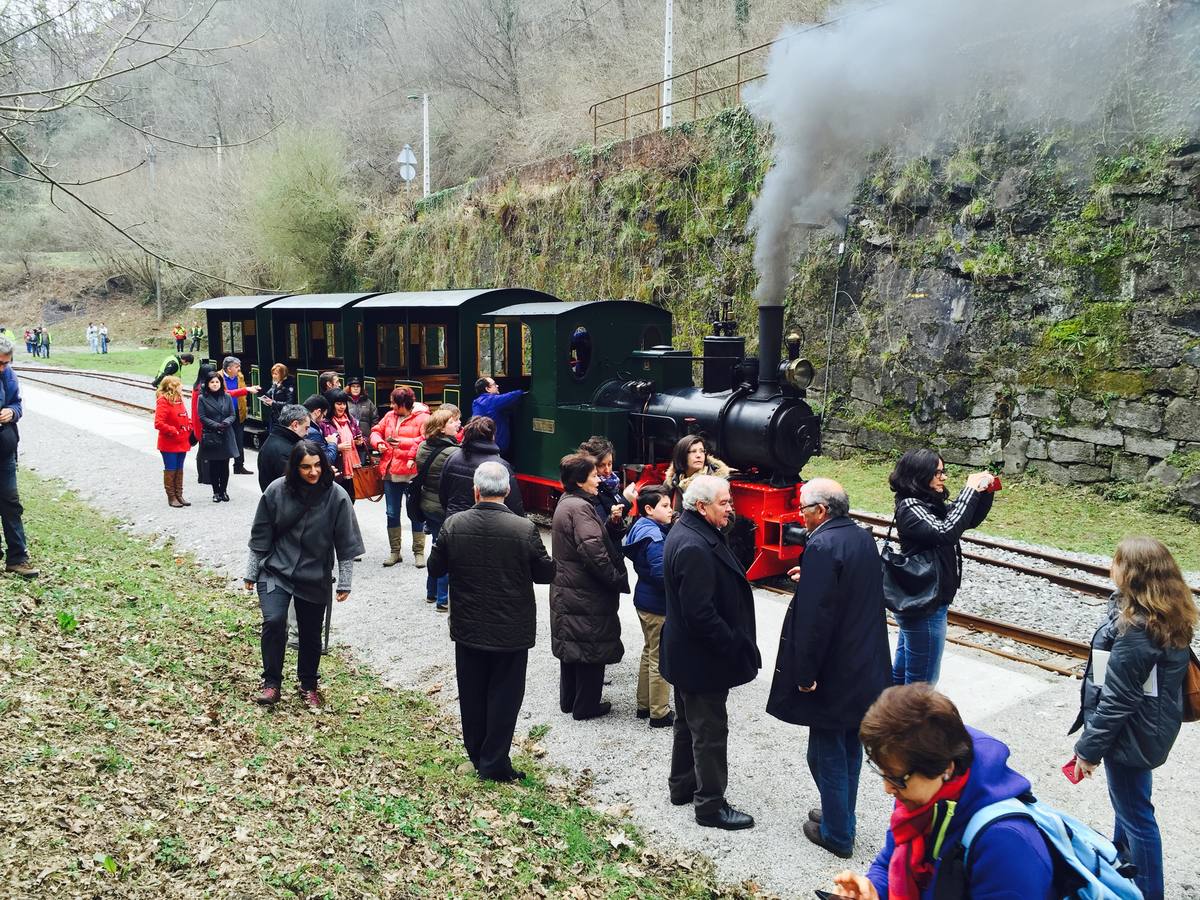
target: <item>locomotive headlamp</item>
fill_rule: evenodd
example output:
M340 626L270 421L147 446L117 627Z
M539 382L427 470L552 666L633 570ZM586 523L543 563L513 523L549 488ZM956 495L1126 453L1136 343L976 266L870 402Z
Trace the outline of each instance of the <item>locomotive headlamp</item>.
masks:
M784 365L784 378L790 386L798 390L804 390L813 382L815 371L812 364L808 359L798 358Z

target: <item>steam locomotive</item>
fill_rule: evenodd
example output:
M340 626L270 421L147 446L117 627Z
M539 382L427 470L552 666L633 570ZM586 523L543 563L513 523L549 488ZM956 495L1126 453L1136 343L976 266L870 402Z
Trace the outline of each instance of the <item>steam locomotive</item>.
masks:
M647 304L621 300L564 302L541 292L519 289L477 290L215 298L194 305L206 314L210 358L238 355L251 383L262 383L273 362L282 362L295 373L300 398L316 391L318 372L329 369L363 377L366 391L384 402L395 385L406 384L429 406L450 401L469 413L476 378L490 374L503 390L528 390L513 418L511 453L527 509L551 513L559 495L558 460L594 433L609 437L628 478L661 481L676 441L691 432L705 437L715 454L739 471L730 482L737 516L754 523L754 552L747 576L754 580L783 573L799 555L799 472L820 447L820 422L804 398L814 373L811 363L799 357L799 337L791 336L783 359L783 308L760 306L758 359L746 356L744 337L733 334L730 322L717 322L699 357L671 346L672 322L669 312ZM255 442L263 433L262 412L255 399L247 432Z

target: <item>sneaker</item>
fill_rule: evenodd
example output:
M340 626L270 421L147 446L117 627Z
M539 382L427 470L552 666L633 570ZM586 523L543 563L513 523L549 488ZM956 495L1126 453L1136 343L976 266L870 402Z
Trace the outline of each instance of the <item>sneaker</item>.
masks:
M33 579L39 576L39 570L31 566L27 561L16 563L7 563L5 571L9 573L15 573L27 579Z
M255 698L255 703L266 706L274 706L281 698L281 691L279 687L271 684L263 683L260 688L259 692Z
M424 601L428 604L432 604L436 603L436 597L431 596L427 596Z
M652 717L649 721L649 725L654 728L664 728L673 726L675 717L673 711L668 711L663 717Z
M636 711L636 718L641 719L649 719L651 715L650 710L646 708L638 708Z
M315 688L308 689L298 688L300 698L309 708L318 710L323 708L325 702L323 697L319 690Z
M436 604L435 608L438 613L448 613L448 604Z

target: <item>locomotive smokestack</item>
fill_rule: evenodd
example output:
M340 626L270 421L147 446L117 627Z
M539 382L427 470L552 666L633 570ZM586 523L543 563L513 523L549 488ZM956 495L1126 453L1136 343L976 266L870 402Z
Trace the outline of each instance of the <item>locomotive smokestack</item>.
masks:
M770 397L779 392L779 370L781 359L783 332L784 308L781 303L765 301L759 304L758 313L759 345L758 349L759 369L758 387L755 393L755 397Z

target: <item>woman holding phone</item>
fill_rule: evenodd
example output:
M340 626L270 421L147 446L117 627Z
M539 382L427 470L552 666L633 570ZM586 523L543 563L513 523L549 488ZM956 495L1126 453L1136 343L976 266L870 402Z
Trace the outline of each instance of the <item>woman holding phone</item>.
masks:
M1071 731L1084 727L1076 746L1075 778L1089 777L1103 760L1115 819L1114 844L1137 869L1136 882L1146 900L1162 900L1164 893L1161 839L1151 800L1152 770L1165 763L1179 732L1183 714L1182 688L1191 659L1190 644L1199 615L1191 591L1169 549L1154 537L1132 536L1120 541L1112 561L1111 576L1117 590L1110 599L1109 614L1092 639L1092 651L1081 689L1081 710Z

